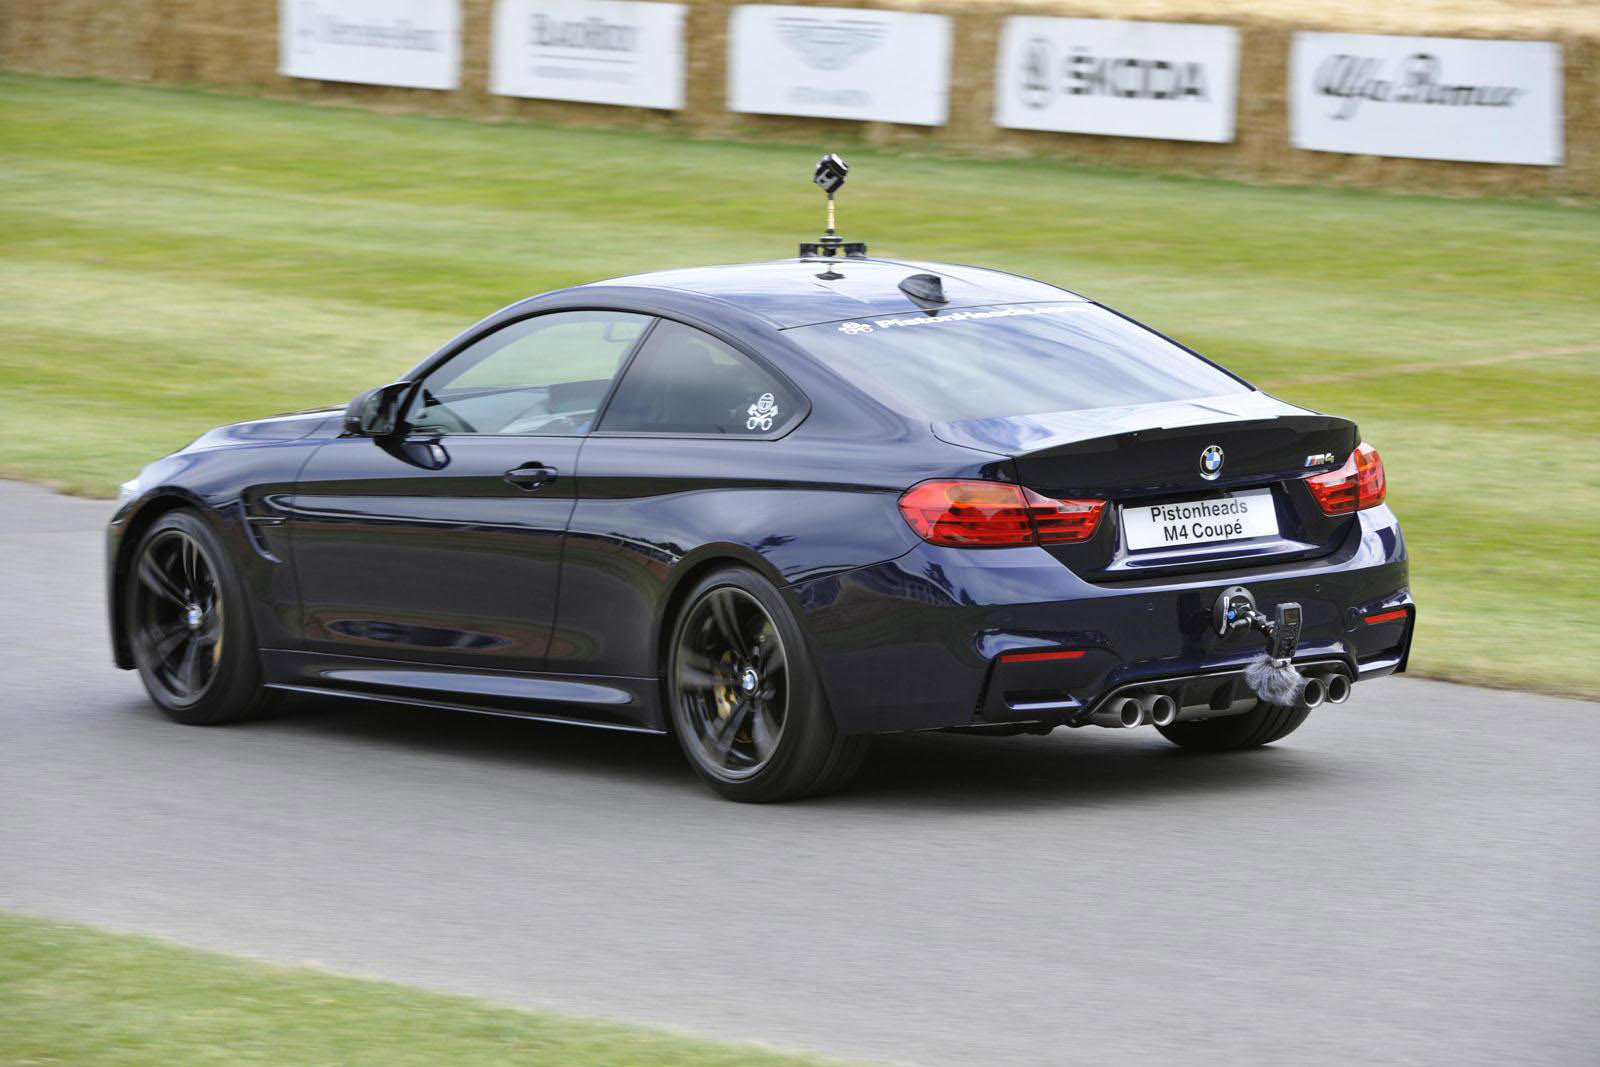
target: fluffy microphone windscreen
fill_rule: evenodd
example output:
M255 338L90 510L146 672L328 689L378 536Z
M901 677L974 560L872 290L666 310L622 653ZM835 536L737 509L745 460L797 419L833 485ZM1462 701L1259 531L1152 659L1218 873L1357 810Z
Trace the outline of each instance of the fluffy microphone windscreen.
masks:
M1276 706L1292 706L1300 700L1307 679L1291 664L1280 665L1263 653L1246 666L1244 673L1245 682L1263 700Z

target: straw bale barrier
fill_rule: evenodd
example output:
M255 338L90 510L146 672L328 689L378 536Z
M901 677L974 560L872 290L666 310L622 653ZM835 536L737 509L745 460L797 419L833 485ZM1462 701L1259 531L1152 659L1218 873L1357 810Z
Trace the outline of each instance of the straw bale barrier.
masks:
M794 0L790 3L935 12L955 19L950 116L944 128L735 114L725 106L728 0L687 0L687 89L685 110L672 112L494 96L487 91L492 0L463 0L462 88L446 92L288 79L278 74L276 0L0 0L0 66L16 70L166 83L202 83L378 108L525 118L571 124L676 128L695 135L835 143L855 140L980 155L1076 159L1272 182L1319 182L1436 191L1600 194L1600 4L1550 0L1419 0L1407 5L1380 5L1374 0L1331 0L1315 6L1280 0L1239 3L1216 0L873 0L855 4ZM1555 41L1563 47L1566 162L1553 167L1420 160L1303 151L1289 145L1286 91L1290 37L1296 29ZM1017 14L1160 19L1235 26L1242 34L1236 139L1224 144L1009 130L993 125L994 68L1002 19Z

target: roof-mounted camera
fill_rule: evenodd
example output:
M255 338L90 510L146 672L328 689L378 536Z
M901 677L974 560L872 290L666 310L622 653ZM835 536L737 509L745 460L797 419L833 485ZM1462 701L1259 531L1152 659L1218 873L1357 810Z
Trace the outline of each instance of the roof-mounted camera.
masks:
M800 243L799 256L804 258L844 256L854 258L863 258L868 254L865 242L847 242L837 235L834 198L837 191L844 185L850 167L839 155L830 153L819 160L812 179L827 194L827 218L826 233L816 242Z

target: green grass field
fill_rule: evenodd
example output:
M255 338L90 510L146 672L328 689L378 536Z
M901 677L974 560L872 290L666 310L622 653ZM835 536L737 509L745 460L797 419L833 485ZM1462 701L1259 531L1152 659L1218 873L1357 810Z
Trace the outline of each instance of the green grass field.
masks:
M0 1064L87 1067L169 1067L173 1065L340 1065L344 1067L471 1067L513 1065L553 1067L825 1067L820 1058L753 1047L710 1042L658 1030L515 1010L465 998L192 950L156 940L0 913Z
M1054 280L1150 322L1289 400L1356 418L1389 465L1391 502L1407 524L1421 622L1413 669L1436 676L1600 697L1597 533L1600 515L1600 207L1593 203L1469 200L1234 184L1031 162L930 159L841 146L708 143L659 134L588 131L361 112L213 93L0 75L0 374L8 426L0 471L83 493L106 494L148 460L222 421L346 400L362 387L389 380L481 314L547 288L659 267L782 257L819 229L821 198L805 179L820 147L848 148L856 171L840 203L843 229L881 254L982 263Z

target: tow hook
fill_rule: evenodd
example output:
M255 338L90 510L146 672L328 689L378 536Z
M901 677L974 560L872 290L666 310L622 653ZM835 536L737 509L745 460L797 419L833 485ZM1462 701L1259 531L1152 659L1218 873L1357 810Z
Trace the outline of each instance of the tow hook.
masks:
M1271 619L1258 610L1253 594L1244 586L1231 586L1218 595L1213 607L1213 624L1219 636L1243 629L1260 631L1267 643L1268 649L1243 671L1246 682L1258 697L1272 704L1288 706L1297 704L1312 695L1319 704L1324 691L1320 684L1313 685L1292 665L1302 627L1302 609L1298 602L1278 603Z

